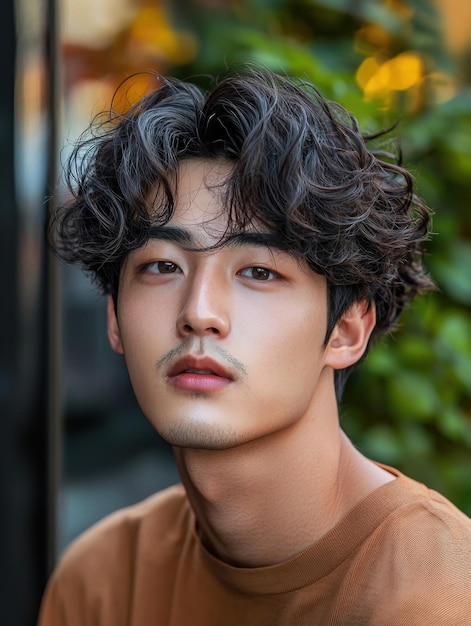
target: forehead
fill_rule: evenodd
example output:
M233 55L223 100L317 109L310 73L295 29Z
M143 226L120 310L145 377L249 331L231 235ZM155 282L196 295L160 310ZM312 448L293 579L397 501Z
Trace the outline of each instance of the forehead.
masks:
M177 225L193 231L203 230L220 238L227 229L227 213L223 203L223 195L226 186L225 182L231 171L231 165L221 160L193 159L181 162L177 173L176 186L176 198L175 211L168 225Z
M227 180L232 170L232 164L221 160L191 159L180 164L176 177L175 192L175 206L171 219L164 225L157 225L150 228L150 238L170 240L190 249L206 249L228 244L237 247L246 245L261 246L291 252L282 236L264 228L249 216L245 216L245 226L229 223L229 217L225 204L225 195Z

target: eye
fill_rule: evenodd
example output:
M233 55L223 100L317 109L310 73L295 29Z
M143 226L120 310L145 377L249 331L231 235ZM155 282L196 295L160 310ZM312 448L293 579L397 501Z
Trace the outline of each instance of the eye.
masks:
M277 278L278 274L275 272L266 268L255 266L244 269L240 271L240 275L251 278L258 281L269 281Z
M148 272L154 274L169 274L179 272L181 271L178 265L172 262L168 261L160 260L161 261L156 261L146 264L143 269Z

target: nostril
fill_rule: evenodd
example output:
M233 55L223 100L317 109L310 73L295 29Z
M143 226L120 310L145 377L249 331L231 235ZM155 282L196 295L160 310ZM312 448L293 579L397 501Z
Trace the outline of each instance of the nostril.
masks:
M183 327L184 332L191 333L195 331L196 330L192 325L188 324L184 324ZM214 334L220 334L220 332L218 328L214 327L209 327L205 329L207 330L206 331L211 333Z

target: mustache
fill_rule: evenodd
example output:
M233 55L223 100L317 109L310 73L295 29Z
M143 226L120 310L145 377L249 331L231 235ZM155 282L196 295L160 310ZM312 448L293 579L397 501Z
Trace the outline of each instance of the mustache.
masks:
M156 363L157 369L161 369L178 360L183 355L191 352L195 354L204 354L205 356L213 358L223 365L226 364L228 368L236 371L239 375L246 376L247 370L244 364L220 346L213 343L206 345L201 338L199 348L196 352L194 349L195 339L191 337L186 337L179 345L171 349L160 358Z

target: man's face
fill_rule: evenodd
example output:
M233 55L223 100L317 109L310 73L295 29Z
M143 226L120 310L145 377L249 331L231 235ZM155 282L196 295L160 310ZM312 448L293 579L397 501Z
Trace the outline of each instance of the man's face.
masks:
M227 219L222 208L217 185L229 171L224 163L194 160L182 164L179 174L177 206L173 218L157 237L128 255L122 268L116 320L113 307L109 306L109 334L113 349L124 354L133 387L142 410L161 436L173 445L193 448L226 449L290 428L300 420L313 418L320 409L325 388L332 387L332 371L326 366L328 351L323 349L326 326L326 281L286 253L251 240L250 235L211 251L188 251L189 246L202 248L215 243L226 229Z

